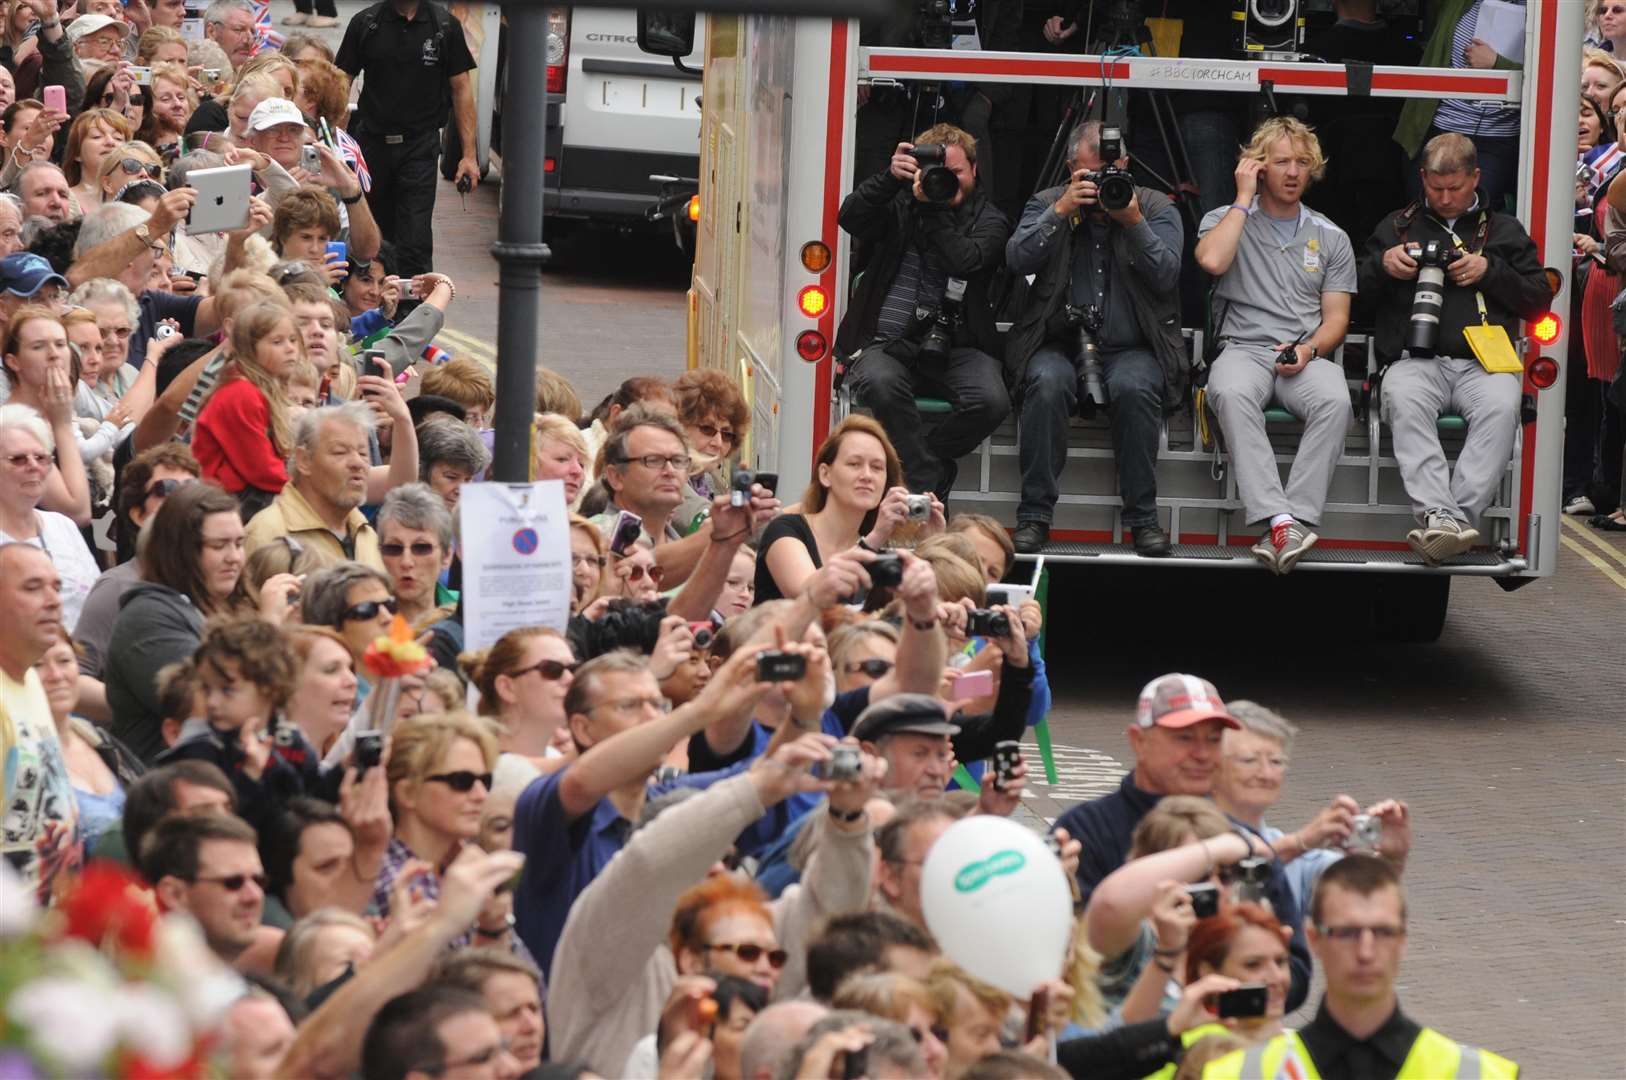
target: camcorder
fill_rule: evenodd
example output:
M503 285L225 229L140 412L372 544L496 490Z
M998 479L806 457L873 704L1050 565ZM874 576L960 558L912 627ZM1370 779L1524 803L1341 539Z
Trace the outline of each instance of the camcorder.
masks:
M916 321L926 330L918 352L918 359L947 364L954 337L962 321L964 300L967 284L964 278L948 277L942 303L936 308L916 307Z
M832 756L828 762L817 762L812 768L813 776L835 782L858 780L861 773L861 753L858 747L846 744L838 744L832 750Z
M1236 0L1233 18L1238 24L1237 50L1246 59L1279 59L1296 60L1300 56L1304 33L1305 21L1301 9L1301 0Z
M1115 164L1123 155L1122 131L1116 127L1102 127L1100 138L1100 159L1104 163L1101 169L1084 173L1084 179L1096 185L1098 205L1105 210L1118 210L1126 208L1134 200L1135 184L1130 173L1120 169Z
M1438 240L1430 240L1425 243L1407 243L1406 252L1419 266L1405 348L1411 355L1421 358L1433 358L1438 338L1444 297L1443 288L1447 269L1461 257L1461 252L1453 246Z
M918 0L916 8L916 27L921 47L931 49L948 49L954 47L954 40L957 35L968 32L974 27L977 14L977 0Z
M1078 400L1080 412L1086 419L1093 417L1097 410L1106 408L1109 402L1104 376L1104 369L1096 338L1104 322L1104 315L1096 305L1081 307L1069 304L1065 308L1066 322L1075 335L1076 358L1079 366Z
M946 165L946 146L941 144L919 144L908 151L920 167L919 179L921 190L928 200L937 203L947 203L953 201L960 189L959 179Z

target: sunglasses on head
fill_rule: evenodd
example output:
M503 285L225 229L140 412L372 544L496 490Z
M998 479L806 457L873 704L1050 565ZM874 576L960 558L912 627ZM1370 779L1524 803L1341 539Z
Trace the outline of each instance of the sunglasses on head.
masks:
M511 677L516 679L533 672L540 674L544 680L551 681L559 680L566 672L574 674L581 665L575 662L565 663L550 659L545 659L532 666L513 673Z
M398 603L393 597L378 601L367 601L352 606L346 609L341 616L341 622L372 620L377 617L380 609L386 610L393 615L397 611Z
M895 666L894 662L880 658L869 658L852 663L846 665L846 673L850 675L862 673L870 677L879 679L888 674Z
M493 773L476 773L465 769L452 772L432 775L425 778L426 782L434 782L443 783L457 793L465 793L470 792L476 782L482 783L488 792L492 787Z
M743 944L709 944L704 947L708 950L717 950L734 952L744 963L753 963L765 955L771 967L777 970L783 968L788 960L788 952L783 949L766 950L758 945L745 943Z
M380 548L382 555L393 558L398 557L408 551L415 557L422 558L427 558L436 554L436 545L426 541L417 541L409 545L396 542L381 543Z
M268 886L268 877L261 872L260 874L236 874L217 877L198 877L193 879L194 883L211 883L220 885L223 889L229 892L237 892L242 890L249 881L253 882L264 892Z

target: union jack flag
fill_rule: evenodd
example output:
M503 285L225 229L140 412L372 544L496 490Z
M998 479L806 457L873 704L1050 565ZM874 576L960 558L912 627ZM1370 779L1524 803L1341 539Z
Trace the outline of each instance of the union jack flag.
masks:
M285 40L284 36L274 30L269 0L251 0L255 11L256 54L267 49L280 50Z
M334 131L338 145L338 150L342 159L356 174L363 191L370 191L372 184L369 170L359 144L343 129L338 129Z
M422 356L425 361L433 366L437 366L446 362L452 358L450 354L431 343L423 349Z

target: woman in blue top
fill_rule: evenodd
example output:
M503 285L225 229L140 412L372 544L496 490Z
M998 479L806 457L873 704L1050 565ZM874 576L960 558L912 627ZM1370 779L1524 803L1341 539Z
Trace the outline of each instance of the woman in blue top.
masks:
M134 754L112 737L87 720L71 715L79 696L79 662L75 648L64 626L57 624L54 642L35 665L49 702L78 809L82 838L86 850L92 848L104 829L122 820L127 787L145 770Z

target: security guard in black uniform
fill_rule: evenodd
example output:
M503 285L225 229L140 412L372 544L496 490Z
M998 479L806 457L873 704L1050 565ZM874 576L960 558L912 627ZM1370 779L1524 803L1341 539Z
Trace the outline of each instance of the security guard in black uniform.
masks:
M455 174L461 189L471 190L480 177L476 158L476 112L470 72L475 68L461 25L436 0L379 0L350 19L335 63L352 77L366 75L350 131L363 150L373 181L367 200L383 236L399 253L398 275L408 277L432 270L432 220L442 128L454 111L463 154Z

